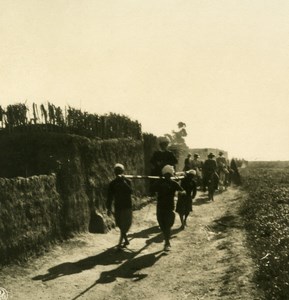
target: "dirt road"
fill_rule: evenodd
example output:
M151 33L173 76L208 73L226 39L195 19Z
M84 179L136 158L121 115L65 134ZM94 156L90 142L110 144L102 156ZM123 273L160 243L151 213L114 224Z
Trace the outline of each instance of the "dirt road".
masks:
M83 234L49 251L46 255L33 260L24 266L9 266L1 270L0 281L0 287L4 287L9 293L9 299L25 300L52 299L112 300L121 299L129 300L154 299L161 300L196 299L221 299L225 300L240 299L245 300L262 299L252 280L254 265L248 254L245 243L245 234L241 221L236 212L243 195L239 189L231 189L216 196L214 202L207 202L207 196L199 191L194 202L194 209L188 219L188 227L180 231L180 222L177 215L173 229L172 248L168 253L163 252L163 241L156 220L154 203L148 205L139 211L134 212L134 222L130 232L130 245L123 251L117 252L114 247L118 241L119 232L115 229L107 234Z

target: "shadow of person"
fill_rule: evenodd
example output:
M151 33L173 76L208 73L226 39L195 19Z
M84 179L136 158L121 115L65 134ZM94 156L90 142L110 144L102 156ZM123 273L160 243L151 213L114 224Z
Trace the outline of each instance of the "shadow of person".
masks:
M182 230L183 232L183 229L179 227L177 228L175 228L171 230L171 239L175 238L177 233L181 232Z
M112 247L101 253L93 256L90 256L75 262L65 262L50 268L49 268L47 273L42 275L38 275L32 278L32 280L38 280L47 281L55 279L59 277L66 276L82 272L82 271L94 268L97 265L105 265L118 264L125 260L130 259L139 254L143 250L148 247L152 243L158 243L162 241L162 236L163 235L159 234L146 240L145 245L140 249L135 252L135 251L117 251L115 247ZM159 231L158 226L154 226L145 230L143 230L132 235L139 237L139 236L148 237L155 232Z
M59 277L66 276L82 272L93 268L97 265L104 265L119 264L125 260L130 260L136 256L153 243L159 243L163 242L163 236L158 227L156 226L143 230L137 233L133 234L133 236L141 237L147 237L156 232L160 233L150 238L145 241L145 245L137 251L132 251L128 249L130 251L125 251L126 249L117 252L115 247L110 248L103 252L94 256L90 256L75 262L65 262L50 268L49 268L47 273L42 275L38 275L32 278L32 280L38 280L47 281L55 279ZM180 230L176 229L172 229L172 234L176 233Z
M98 279L89 287L71 300L75 300L83 295L88 291L98 284L105 284L113 282L118 278L133 279L131 280L138 281L148 276L147 274L140 273L141 270L153 266L163 255L167 255L162 251L159 251L152 253L128 260L115 269L109 271L105 271L101 273Z
M132 252L120 251L116 251L115 247L112 247L101 253L93 256L87 257L78 261L74 262L67 262L60 264L48 269L48 273L41 275L36 276L31 279L36 280L40 280L45 281L52 280L59 277L65 276L82 272L82 271L94 268L97 265L105 265L118 264L125 260L132 258L135 254Z
M99 284L104 284L112 282L116 280L116 278L123 278L139 280L147 276L147 274L143 274L139 273L140 270L151 267L164 255L163 251L156 251L158 252L143 255L126 261L117 268L110 271L105 271L101 273L99 279L94 283Z
M193 206L197 206L205 204L207 204L212 203L209 200L208 195L205 195L194 199L193 204Z
M151 244L154 243L163 243L164 241L164 236L159 227L157 226L153 228L156 228L159 233L159 234L156 235L150 238L145 241L146 245L141 249L139 250L140 252L146 248ZM178 233L183 230L179 228L175 228L171 229L171 239L175 238L177 233Z
M151 235L159 232L160 231L159 226L156 225L156 226L151 227L140 231L135 233L128 234L128 238L132 239L131 240L135 238L149 238L150 236Z

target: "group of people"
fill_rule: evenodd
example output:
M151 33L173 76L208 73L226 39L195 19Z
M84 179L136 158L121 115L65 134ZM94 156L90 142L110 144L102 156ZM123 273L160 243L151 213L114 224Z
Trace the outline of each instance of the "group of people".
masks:
M171 178L175 172L174 167L170 165L165 165L161 170L162 176L152 184L152 191L157 194L157 220L164 237L164 250L167 251L171 248L170 242L171 228L173 226L175 219L175 206L174 199L176 192L179 192L179 198L176 211L179 212L183 229L186 224L186 220L192 208L192 195L196 195L196 185L193 179L195 173L194 171L188 172L186 176L182 179L180 184ZM116 225L120 230L120 239L117 248L120 249L129 245L127 233L132 223L132 189L130 180L127 179L124 174L125 169L123 165L118 163L114 167L115 178L109 183L108 190L107 203L106 203L108 215L112 215L112 205L114 201L114 216Z
M170 240L171 230L175 220L175 211L179 214L181 225L181 229L184 229L187 224L187 218L192 210L192 204L197 192L197 186L202 182L203 191L208 187L210 198L210 182L213 181L213 189L218 189L219 176L218 171L228 165L227 162L220 151L219 156L215 161L215 155L211 152L204 163L199 160L199 155L194 153L194 159L191 159L191 154L186 158L184 164L184 175L179 183L173 178L175 174L175 167L178 161L174 154L168 149L169 141L165 138L161 138L159 141L160 150L154 152L151 159L152 169L152 175L159 177L152 181L150 191L152 196L156 196L157 203L156 212L157 220L164 237L164 250L167 251L171 248ZM124 176L125 170L123 165L118 163L114 167L115 179L110 182L108 187L107 206L108 215L112 215L112 205L114 201L114 214L116 226L120 228L120 237L118 245L118 249L125 247L129 244L127 233L132 223L132 189L131 182ZM177 191L178 197L176 208L174 199ZM212 180L215 176L216 181Z
M200 156L198 153L194 153L194 157L192 160L190 152L184 162L184 166L183 171L186 171L192 169L196 170L197 174L197 182L204 192L209 188L211 182L213 182L215 189L218 189L220 184L221 185L220 189L224 189L228 186L233 182L238 185L240 184L240 176L237 165L233 158L229 164L229 162L224 155L223 151L220 151L217 158L212 152L207 155L207 160L203 161L199 160Z

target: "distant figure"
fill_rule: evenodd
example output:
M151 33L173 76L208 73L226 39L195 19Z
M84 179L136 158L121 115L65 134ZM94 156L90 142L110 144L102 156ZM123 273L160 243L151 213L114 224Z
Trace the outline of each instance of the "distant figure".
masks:
M160 137L159 140L159 144L160 150L155 151L150 161L152 165L152 170L151 175L156 176L162 176L162 168L166 165L170 165L174 167L174 170L178 161L174 154L170 151L167 149L169 144L169 140L165 137Z
M217 167L219 169L217 169L219 176L221 172L224 168L227 168L227 161L225 157L223 155L223 151L222 153L220 150L219 155L216 159Z
M227 159L223 156L223 152L221 151L220 150L219 155L216 159L217 167L217 172L219 176L219 188L222 192L222 190L227 188L228 184L228 175L229 173Z
M184 161L184 166L183 170L184 172L189 170L192 169L192 161L191 156L193 156L189 153Z
M217 165L215 160L214 159L215 155L212 153L211 152L208 156L208 159L204 162L203 167L203 187L204 193L208 187L209 195L209 200L211 200L213 201L214 192L218 187L218 182Z
M123 176L124 172L124 165L117 163L114 167L114 171L116 178L109 183L108 189L108 193L106 206L107 208L107 212L109 216L112 214L112 204L114 201L114 216L116 225L120 230L120 237L118 245L118 250L126 246L130 243L127 238L127 233L131 226L132 222L132 197L131 199L132 192L131 183L128 179ZM123 240L125 242L122 244Z
M231 182L236 185L240 185L241 183L241 176L240 176L236 162L234 159L232 159L230 164L231 176Z
M195 198L197 191L197 185L195 179L196 175L196 171L194 170L191 170L187 171L185 176L181 181L181 186L184 190L186 194L180 193L178 195L178 199L176 207L176 211L179 215L181 223L181 229L184 229L187 224L187 218L190 213L192 210L193 199Z
M202 184L202 176L203 162L200 160L199 159L200 155L197 153L195 153L194 156L194 158L191 163L191 169L192 169L196 171L196 178L197 186L201 186Z
M157 220L160 228L164 236L165 243L164 244L164 250L169 251L171 246L170 243L171 227L173 226L175 218L174 207L174 196L177 191L183 191L183 188L175 181L170 178L174 175L174 170L173 166L167 165L162 168L162 174L164 178L161 178L155 182L153 186L153 190L157 195Z

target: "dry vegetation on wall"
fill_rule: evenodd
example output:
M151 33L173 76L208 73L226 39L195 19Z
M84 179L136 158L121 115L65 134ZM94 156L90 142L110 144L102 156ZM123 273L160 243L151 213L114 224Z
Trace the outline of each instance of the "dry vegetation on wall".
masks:
M28 178L18 178L8 179L0 178L0 263L6 263L15 258L26 258L32 253L39 251L50 242L61 237L61 200L59 195L56 190L56 175L44 176L35 176Z
M31 109L25 104L8 105L6 109L0 106L0 128L2 128L2 132L45 131L52 131L78 134L84 136L103 139L118 138L130 138L138 140L142 138L141 124L137 121L133 121L126 116L113 113L103 115L91 114L71 107L65 108L64 114L61 108L54 105L48 102L46 107L43 103L40 108L34 103Z

